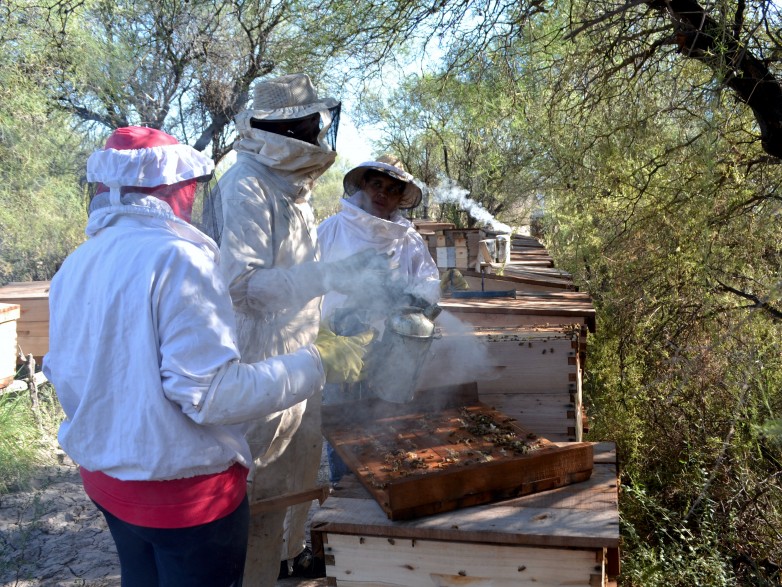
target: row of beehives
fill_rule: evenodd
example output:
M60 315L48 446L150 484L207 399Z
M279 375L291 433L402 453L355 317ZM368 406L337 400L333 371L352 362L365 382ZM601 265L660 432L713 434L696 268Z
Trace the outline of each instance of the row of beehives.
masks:
M619 572L619 525L615 449L611 443L594 444L594 467L591 479L507 501L452 511L395 523L366 493L349 487L335 493L313 519L313 541L323 544L329 585L359 586L380 584L397 587L480 585L531 587L566 585L586 587L612 587ZM589 296L576 290L569 274L556 268L542 244L533 238L512 236L511 261L501 266L492 263L461 269L473 292L490 292L490 296L466 298L444 296L440 303L445 311L437 320L444 337L469 339L488 351L491 361L489 372L474 364L480 401L515 419L525 429L569 448L585 431L580 387L588 332L595 330L595 313ZM453 378L470 359L447 351L454 347L434 342L418 388L431 390L465 381ZM453 314L465 328L447 332L447 314ZM432 223L420 223L419 231L433 235ZM511 289L516 297L492 297ZM410 491L423 492L422 486L410 484ZM553 479L558 475L552 466L549 471Z
M449 268L466 269L478 271L482 268L491 273L501 272L507 266L524 266L553 267L553 261L546 250L536 238L479 228L456 228L453 224L420 220L415 220L414 224L426 242L429 252L439 268L444 269Z
M585 358L587 333L594 330L594 308L588 295L577 291L569 274L553 267L553 261L543 245L532 237L513 235L510 239L511 260L500 268L489 263L462 271L476 297L466 298L443 296L441 306L472 328L450 333L443 327L443 341L432 345L428 362L418 384L419 389L464 382L469 376L462 367L466 359L451 350L457 345L445 343L459 337L477 339L488 352L489 369L482 365L475 365L480 400L517 419L523 427L552 441L581 441L586 427L581 385ZM417 229L429 239L450 235L460 239L460 231L442 226L416 222ZM491 296L502 291L512 292L513 297ZM490 232L481 231L481 236L497 236ZM494 292L482 298L479 292Z
M495 265L503 265L511 260L511 253L510 234L491 234L483 229L458 229L449 223L428 223L419 225L419 230L426 242L430 253L439 268L476 269L482 264Z

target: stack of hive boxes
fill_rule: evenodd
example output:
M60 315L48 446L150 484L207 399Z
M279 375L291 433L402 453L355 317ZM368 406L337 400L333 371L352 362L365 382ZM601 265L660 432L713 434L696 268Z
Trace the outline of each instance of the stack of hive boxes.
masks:
M383 584L389 587L479 585L506 586L616 585L610 580L619 573L619 525L615 449L609 442L595 445L594 471L590 480L498 503L450 511L415 520L392 521L361 486L338 487L313 519L313 544L322 543L330 585L359 586ZM418 383L419 397L436 395L436 387L477 382L479 400L518 421L520 426L548 440L567 443L581 440L584 429L581 383L587 333L595 329L595 313L589 295L577 291L569 274L547 263L545 247L526 238L512 238L511 260L503 265L488 263L461 270L478 296L467 298L444 295L439 304L445 310L435 321L442 336L430 346L429 359ZM454 228L429 226L419 228L429 243L435 260L439 246L455 245ZM512 290L517 296L479 295ZM462 353L461 343L471 352L478 346L487 352ZM447 256L441 273L453 265ZM480 364L488 353L490 365ZM471 240L467 238L468 258Z
M0 287L0 303L17 305L20 313L16 326L17 343L22 356L33 355L37 364L41 365L44 355L48 352L49 334L49 307L48 302L50 281L35 281L31 282L13 282Z
M482 229L467 229L455 228L453 224L445 223L437 223L415 220L414 224L427 243L430 254L440 269L446 269L450 268L465 269L475 268L479 257L479 242L484 236Z
M588 294L575 291L570 274L538 262L550 256L543 244L530 237L514 235L511 239L511 260L500 268L485 263L476 265L479 253L478 244L499 236L492 232L428 226L424 235L437 254L449 245L467 247L468 263L463 272L476 296L472 298L443 297L439 305L467 327L454 332L444 325L441 331L443 339L432 344L428 361L418 382L419 390L477 380L480 400L517 419L522 426L551 441L581 441L587 427L581 388L587 333L594 330L594 308ZM475 365L473 380L465 367L471 362L471 357L458 356L453 348L468 348L472 344L488 352L490 366ZM515 292L515 298L480 296L481 290ZM454 265L449 258L444 264L437 262L442 271Z

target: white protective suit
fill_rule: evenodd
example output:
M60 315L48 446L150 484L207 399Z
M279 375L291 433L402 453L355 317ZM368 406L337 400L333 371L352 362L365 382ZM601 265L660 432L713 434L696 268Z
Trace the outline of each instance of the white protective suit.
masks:
M439 272L425 242L412 223L396 211L389 221L366 212L357 205L361 194L357 193L342 201L342 210L335 215L323 221L318 227L318 237L322 260L326 262L338 261L364 249L371 248L379 252L392 253L391 263L395 279L407 291L435 304L439 298ZM344 304L346 296L336 292L328 292L324 298L322 312L325 322L333 311Z
M192 226L174 216L169 205L152 196L129 194L122 196L121 204L111 205L108 192L95 198L86 232L90 238L68 257L50 284L50 352L45 356L43 371L56 388L67 417L60 428L59 441L66 452L80 465L122 480L166 480L219 472L237 462L249 466L251 456L239 422L293 405L321 389L325 378L316 348L302 345L296 353L255 365L240 363L234 335L234 318L227 289L215 263L217 252L214 242Z
M326 291L324 270L318 262L316 233L310 194L314 181L335 161L336 153L329 149L253 128L249 124L254 111L248 110L236 117L236 127L240 137L235 145L238 159L220 179L218 185L222 202L221 267L228 283L236 316L240 352L243 361L252 362L305 348L315 340L319 327L321 295ZM322 447L320 424L320 393L307 401L253 423L247 435L255 463L249 495L250 502L316 487ZM303 550L305 543L305 528L310 502L292 507L286 524L283 551L279 552L286 509L254 516L251 522L245 582L252 587L274 585L281 560L293 558Z

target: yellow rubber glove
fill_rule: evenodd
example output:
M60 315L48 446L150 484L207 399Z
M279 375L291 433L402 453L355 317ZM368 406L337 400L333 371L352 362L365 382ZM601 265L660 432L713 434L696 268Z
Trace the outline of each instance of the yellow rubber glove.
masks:
M440 289L441 293L445 293L449 291L458 290L469 290L469 285L464 277L458 269L452 269L454 268L446 270L440 280Z
M372 329L354 336L341 336L334 334L326 325L321 325L315 344L320 355L326 376L327 383L353 383L359 381L364 364L363 359L369 345L376 334Z

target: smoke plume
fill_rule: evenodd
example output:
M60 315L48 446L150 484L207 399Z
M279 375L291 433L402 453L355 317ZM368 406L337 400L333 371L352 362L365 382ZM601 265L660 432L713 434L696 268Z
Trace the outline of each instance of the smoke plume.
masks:
M443 337L434 340L429 351L429 358L418 383L418 389L460 384L475 381L486 381L498 378L496 364L489 351L488 344L484 339L475 336L473 326L463 322L451 312L443 311L436 320Z
M456 205L461 209L467 212L480 223L498 232L507 233L512 233L511 227L497 220L479 203L468 197L470 192L449 178L443 178L438 186L432 188L431 191L434 200L439 203L447 203Z

